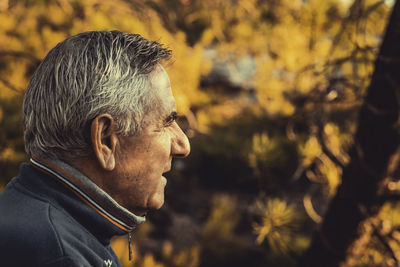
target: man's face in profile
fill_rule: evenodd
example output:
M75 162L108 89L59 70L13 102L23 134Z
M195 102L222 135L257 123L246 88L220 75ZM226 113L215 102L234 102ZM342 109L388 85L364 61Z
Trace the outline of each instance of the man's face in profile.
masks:
M164 204L164 191L167 181L163 174L167 172L171 169L171 162L173 157L184 157L188 155L190 151L190 147L189 142L186 136L175 121L177 115L176 110L176 104L171 89L169 78L166 72L162 66L158 65L154 71L150 74L150 93L154 93L156 100L153 108L149 113L144 115L143 130L138 136L120 136L116 156L116 164L115 168L110 175L111 179L105 181L104 188L116 201L129 210L138 215L142 215L150 209L158 209Z

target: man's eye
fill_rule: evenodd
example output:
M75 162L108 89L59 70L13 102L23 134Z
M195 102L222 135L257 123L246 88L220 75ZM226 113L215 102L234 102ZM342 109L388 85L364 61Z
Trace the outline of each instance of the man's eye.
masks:
M167 126L171 124L178 118L178 114L175 112L171 113L165 120L165 125Z

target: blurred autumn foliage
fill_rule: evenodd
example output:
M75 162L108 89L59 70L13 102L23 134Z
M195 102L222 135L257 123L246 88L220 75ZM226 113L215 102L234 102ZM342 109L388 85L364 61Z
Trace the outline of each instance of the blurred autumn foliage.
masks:
M113 245L124 266L146 267L251 266L293 266L309 244L312 232L321 221L328 203L341 183L342 169L349 161L348 151L353 142L353 135L357 125L357 114L370 81L377 53L392 6L392 1L366 0L167 0L112 0L0 0L0 189L17 173L19 162L26 160L23 147L21 106L24 89L40 61L52 47L70 35L89 30L116 30L141 34L146 38L164 43L174 51L173 62L167 68L181 117L179 122L191 139L192 153L188 159L174 161L174 169L169 175L165 207L149 215L149 222L139 227L134 239L134 259L129 263L126 238L115 238ZM361 251L352 256L354 266L396 266L400 251L400 206L395 202L385 204L373 226L377 233ZM392 191L400 190L400 185L394 181L389 185Z

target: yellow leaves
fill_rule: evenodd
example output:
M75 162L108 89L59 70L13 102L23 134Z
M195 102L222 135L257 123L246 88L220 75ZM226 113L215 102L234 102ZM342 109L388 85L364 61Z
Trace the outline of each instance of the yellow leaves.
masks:
M16 22L15 18L8 13L0 13L0 31L3 35L6 32L11 30L14 26Z
M289 116L293 114L294 110L294 106L285 98L283 94L285 91L287 85L284 80L276 77L270 76L262 82L261 79L256 81L257 96L260 106L264 109L271 115L280 115ZM263 73L267 76L269 74ZM261 76L262 74L257 75Z
M0 99L10 99L16 96L23 94L25 88L28 82L27 78L25 77L26 67L26 61L10 61L8 64L9 69L5 69L2 73L3 77L0 81Z
M197 130L202 133L208 133L210 129L211 119L209 115L206 111L200 110L202 111L197 112L196 116L197 122Z
M95 1L87 0L80 3L84 10L85 16L89 21L85 21L84 30L83 29L80 31L89 30L117 30L135 33L138 32L132 32L133 29L136 29L138 24L143 24L139 20L133 19L136 17L129 5L125 2L121 1ZM143 34L145 32L140 32Z
M213 196L212 203L211 212L203 229L203 235L208 239L228 239L232 237L234 228L238 222L239 218L239 214L236 209L237 209L237 202L235 198L226 194L219 194Z
M0 152L0 161L7 162L20 162L24 160L25 158L25 153L24 153L20 151L16 151L14 148L10 147L7 147L1 151Z
M12 90L1 81L0 82L0 99L9 99L15 96L17 93L16 91Z
M316 83L316 79L314 75L313 77L308 71L307 73L301 74L299 78L297 79L296 86L297 91L301 93L302 94L306 94L310 92L314 87Z
M196 116L197 122L197 126L196 130L202 133L208 133L213 125L223 125L230 120L234 119L241 114L247 105L245 101L237 100L233 100L229 99L218 104L212 105L211 106L209 102L213 99L214 95L210 93L208 95L203 92L201 92L197 101L197 105L207 105L207 108L202 109L196 112Z
M365 4L364 10L371 9L375 6L374 12L371 12L367 19L361 23L363 23L364 30L368 32L368 34L364 35L367 38L371 38L369 44L374 46L378 44L375 42L380 42L380 38L376 38L373 33L376 32L383 32L385 28L387 23L387 19L382 19L383 17L385 18L390 11L392 3L388 3L392 1L385 1L385 3L378 4L382 1L376 0L367 0Z
M178 33L175 42L171 42L170 48L174 51L173 57L174 63L167 68L169 73L173 91L177 101L177 105L182 113L186 113L192 105L202 103L208 98L204 93L198 90L200 77L208 73L211 68L211 63L207 60L203 60L203 48L199 45L192 47L186 46L184 35L183 33Z
M289 248L289 244L294 233L298 226L298 216L294 205L290 205L283 200L276 198L268 199L265 202L257 201L255 209L262 213L261 223L254 223L253 226L254 231L257 235L256 243L259 244L263 243L266 239L272 250L276 252L287 252Z
M319 159L323 162L319 166L319 170L324 178L328 185L329 195L332 196L336 193L336 190L338 186L341 182L342 169L339 167L334 163L325 155L321 155Z
M249 164L255 171L256 174L260 174L259 171L259 165L261 165L265 164L271 151L276 148L276 143L271 141L267 133L257 133L253 135L252 144L252 148L248 156Z
M91 17L91 23L95 29L104 30L110 30L113 28L110 24L109 17L105 14L102 12L95 11Z
M247 38L251 38L254 32L252 25L249 23L243 22L245 23L240 23L235 25L232 30L234 35L236 35L237 38L240 38L250 40Z
M313 23L315 28L318 32L318 34L323 34L323 27L330 23L331 18L327 15L330 11L334 11L338 13L337 15L343 16L348 10L343 3L343 1L327 0L322 2L317 0L310 0L307 4L303 6L302 13L302 19L307 20L310 24Z
M322 151L322 150L318 141L316 137L315 136L311 136L304 144L300 144L299 147L299 151L302 158L302 165L306 167L308 167L313 162L315 158L321 155Z
M207 46L210 45L214 38L214 35L212 30L210 29L206 29L203 33L202 35L201 42L203 46Z
M326 67L327 59L334 60L338 58L348 57L355 44L343 40L343 46L337 47L331 55L332 41L340 25L336 20L330 21L329 12L333 12L338 16L344 16L346 11L341 3L333 1L308 1L301 5L300 12L295 14L299 21L295 21L293 15L287 12L281 17L278 24L273 26L270 31L263 29L264 35L264 43L275 56L258 61L258 72L254 80L260 105L271 115L291 115L294 110L283 95L290 95L293 90L303 95L307 94L316 88L323 89L328 85L326 81L327 71ZM365 83L371 73L371 64L365 63L366 53L357 56L361 63L357 63L356 67L351 63L340 70L340 77L355 77L354 72L355 68L359 77L356 84L362 88L366 87ZM366 40L377 37L378 30L371 28L371 32L376 34L359 35ZM362 47L374 44L359 41ZM259 32L255 31L254 36L260 36ZM310 71L303 71L307 67ZM367 57L372 62L373 58Z
M308 168L312 163L316 163L315 167L316 175L310 170L306 173L314 182L326 183L328 191L330 196L333 196L336 192L337 187L341 182L342 169L333 162L322 150L320 142L316 136L310 136L304 144L299 144L298 150L301 156L301 163L304 168ZM332 123L327 123L324 127L324 141L327 149L339 160L345 164L349 159L348 155L344 152L343 147L345 145L349 142L347 135L341 133L339 127Z
M352 138L347 135L341 133L339 127L333 123L327 123L324 128L324 130L326 137L326 144L329 150L338 158L343 162L346 163L349 161L349 156L344 152L343 147L345 144L346 146L348 142L350 142L349 138Z
M400 232L397 230L400 225L400 205L396 202L387 202L381 208L377 217L371 219L366 223L363 226L360 230L365 231L373 231L379 233L379 241L376 234L372 236L370 242L362 249L362 253L359 253L358 258L356 258L357 262L363 265L374 266L398 266L392 257L387 257L384 252L385 250L382 246L382 241L385 241L386 250L388 246L396 257L396 258L400 257Z
M129 31L129 28L122 27L122 25L132 27L132 25L127 23L126 18L131 22L133 21L128 19L133 15L130 8L125 2L105 1L98 2L96 1L84 1L84 7L85 11L89 19L90 30L111 30L118 29L121 31Z
M270 140L267 133L262 133L258 134L254 134L253 137L252 147L252 151L255 155L259 157L264 155L268 152L268 148L267 148L270 143Z
M42 41L45 47L45 50L49 50L62 41L67 37L64 33L57 31L53 31L50 27L46 26L42 28Z
M158 263L154 258L152 254L148 253L146 253L143 260L142 265L141 263L140 267L163 267L165 266L161 263Z
M285 24L279 25L273 28L272 36L269 37L275 41L269 43L272 51L279 53L279 58L276 60L289 71L295 71L304 66L310 61L310 57L307 54L307 50L309 43L307 36L303 33L304 29L290 21L290 26ZM303 53L299 53L299 51L303 51Z
M200 65L200 75L205 76L209 74L212 68L212 64L211 60L209 60L203 59Z
M188 247L182 250L178 251L174 251L173 245L170 241L166 241L163 243L162 252L164 261L168 262L171 265L175 267L195 267L199 266L200 262L200 254L201 250L199 245L194 246L192 247Z
M9 5L9 0L0 0L0 12L6 11L8 9Z
M163 257L168 258L172 256L173 254L173 244L171 242L167 241L166 240L163 244L162 249L162 253Z
M400 204L398 203L391 203L389 202L384 204L379 213L379 218L383 219L384 220L388 222L386 223L390 223L391 227L399 227L400 225ZM400 236L398 236L399 240L400 242Z
M178 252L176 256L174 258L173 262L175 266L184 267L195 267L199 266L200 260L200 248L199 246L195 246L186 250Z
M118 24L119 24L119 28L123 31L125 31L129 33L146 33L145 26L136 16L132 15L129 16L126 16L121 19Z
M326 38L322 38L318 40L317 40L315 44L314 45L314 49L312 52L314 56L313 60L314 63L319 65L320 66L321 66L329 55L329 54L331 47L331 40L330 40ZM316 69L318 70L316 71L322 71L320 70Z
M47 19L52 23L56 25L61 25L66 22L66 18L67 18L72 15L72 9L70 6L66 8L71 13L66 13L66 11L63 7L65 6L61 7L57 5L50 5L48 6L47 7L47 11L46 16L47 14ZM60 3L62 2L64 1L60 1Z

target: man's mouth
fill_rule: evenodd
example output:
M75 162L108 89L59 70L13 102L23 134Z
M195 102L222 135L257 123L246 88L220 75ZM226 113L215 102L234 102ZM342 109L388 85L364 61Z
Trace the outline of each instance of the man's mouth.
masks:
M167 168L163 171L163 174L167 173L167 172L171 171L171 163L170 163Z

